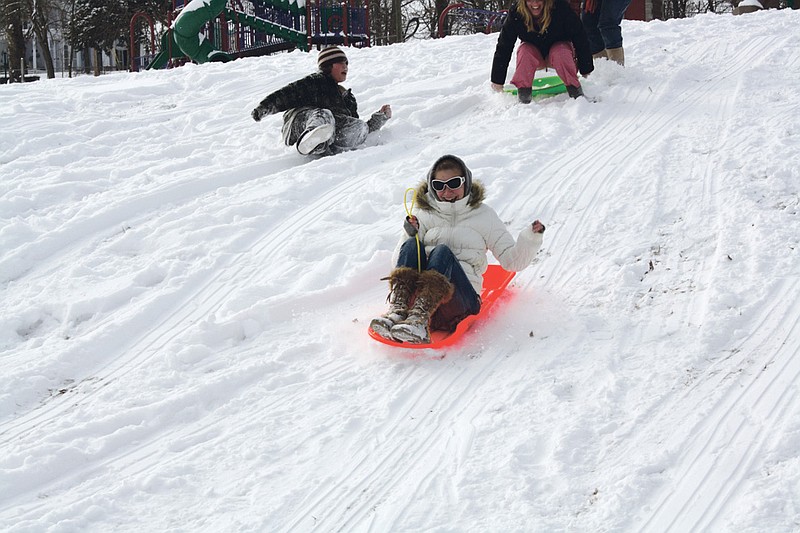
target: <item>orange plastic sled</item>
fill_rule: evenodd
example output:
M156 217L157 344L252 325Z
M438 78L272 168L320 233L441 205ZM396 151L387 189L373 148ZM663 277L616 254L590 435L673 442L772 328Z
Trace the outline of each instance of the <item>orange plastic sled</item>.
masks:
M441 348L454 345L459 341L463 334L469 330L475 322L486 318L489 312L515 275L515 272L506 271L498 265L489 265L484 275L483 288L481 295L481 309L478 315L470 315L460 322L454 332L435 331L431 332L431 342L426 344L417 344L397 342L381 337L370 328L368 332L370 336L377 341L390 346L414 349L420 349Z

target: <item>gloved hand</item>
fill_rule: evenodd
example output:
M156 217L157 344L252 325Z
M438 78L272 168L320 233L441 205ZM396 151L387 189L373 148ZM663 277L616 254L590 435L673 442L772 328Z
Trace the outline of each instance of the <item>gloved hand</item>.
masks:
M409 236L411 237L415 236L418 232L419 226L419 222L415 216L407 216L404 222L404 229Z
M391 107L388 105L384 105L377 111L372 114L370 118L367 122L368 130L371 133L378 130L388 121L392 114Z
M265 116L269 114L269 110L260 105L252 111L251 115L254 121L258 122Z

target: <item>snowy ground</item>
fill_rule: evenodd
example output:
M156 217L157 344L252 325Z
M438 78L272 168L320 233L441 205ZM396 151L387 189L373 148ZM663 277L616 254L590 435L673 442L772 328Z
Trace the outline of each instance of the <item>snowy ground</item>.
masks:
M395 118L360 151L309 160L279 144L280 116L254 123L249 111L269 92L315 69L315 55L302 52L155 72L61 79L0 87L0 291L0 530L12 532L131 531L764 531L800 532L800 74L800 11L774 11L647 23L625 22L627 68L601 61L583 86L599 103L559 96L527 106L490 91L488 76L496 36L478 35L351 51L349 80L364 116L390 102ZM450 152L465 158L513 234L537 217L549 226L537 262L516 277L509 299L458 347L441 352L390 349L367 338L367 321L384 310L385 276L403 216L403 190L418 183L435 157Z

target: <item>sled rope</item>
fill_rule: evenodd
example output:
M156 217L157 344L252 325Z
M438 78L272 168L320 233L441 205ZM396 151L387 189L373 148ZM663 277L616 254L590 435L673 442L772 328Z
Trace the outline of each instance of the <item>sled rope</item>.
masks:
M407 188L404 194L404 207L406 211L408 217L412 217L412 213L416 200L417 194L416 189L412 188ZM417 247L418 272L421 272L421 248L418 231L415 235ZM411 207L409 208L407 203L408 193L410 190L412 193Z

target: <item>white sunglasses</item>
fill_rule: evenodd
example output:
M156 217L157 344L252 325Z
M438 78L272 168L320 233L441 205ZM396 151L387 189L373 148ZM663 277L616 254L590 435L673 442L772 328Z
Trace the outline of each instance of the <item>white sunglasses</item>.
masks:
M461 176L457 176L449 179L445 181L439 180L431 180L431 185L435 191L440 192L446 187L452 190L457 189L463 185L465 181L465 178Z

